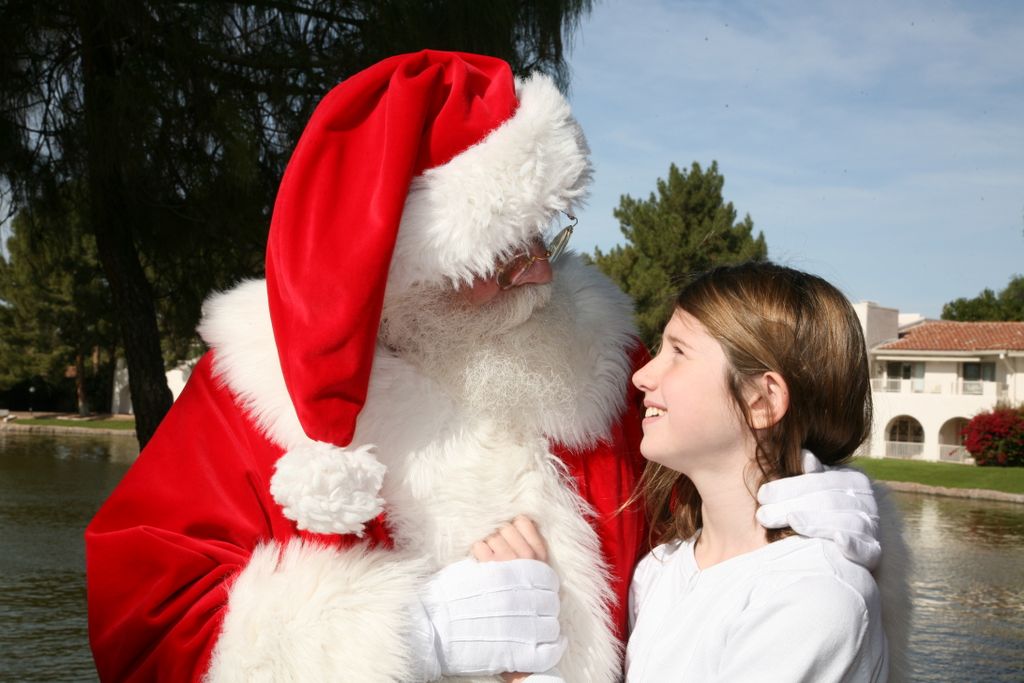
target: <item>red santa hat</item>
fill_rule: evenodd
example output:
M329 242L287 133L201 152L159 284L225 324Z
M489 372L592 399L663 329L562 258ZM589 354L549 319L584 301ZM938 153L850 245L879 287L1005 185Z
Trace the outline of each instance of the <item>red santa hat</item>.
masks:
M289 450L278 462L271 489L275 498L302 528L325 533L361 533L363 523L381 513L383 501L378 496L384 472L367 447L348 448L367 392L385 290L400 291L420 283L457 285L491 273L495 262L544 229L557 211L569 209L582 197L589 178L588 150L566 102L549 78L538 75L516 82L507 63L488 56L429 51L389 58L336 86L317 107L290 160L277 195L267 250L267 292L275 342L288 395L309 443Z

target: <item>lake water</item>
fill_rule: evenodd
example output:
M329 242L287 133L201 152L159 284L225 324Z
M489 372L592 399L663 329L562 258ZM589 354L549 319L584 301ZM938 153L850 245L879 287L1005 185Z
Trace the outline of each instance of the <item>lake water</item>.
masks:
M1024 505L910 494L895 494L905 519L905 531L915 564L911 583L914 607L910 645L910 657L915 681L1024 681Z
M134 439L123 436L42 436L0 431L0 681L96 681L86 638L83 529L95 511L123 475L137 451ZM915 605L910 655L914 681L1024 681L1024 505L901 494L895 494L905 518L907 535L916 564L912 584Z
M88 437L56 437L0 431L0 681L96 681L86 637L83 528L124 473L138 451L136 440L126 436Z

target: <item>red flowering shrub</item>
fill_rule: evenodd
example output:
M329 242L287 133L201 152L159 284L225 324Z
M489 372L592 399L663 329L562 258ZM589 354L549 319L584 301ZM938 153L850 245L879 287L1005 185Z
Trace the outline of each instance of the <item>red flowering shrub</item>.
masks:
M1024 466L1024 407L1018 408L997 408L991 411L979 414L972 418L963 431L965 438L964 447L972 454L978 466Z

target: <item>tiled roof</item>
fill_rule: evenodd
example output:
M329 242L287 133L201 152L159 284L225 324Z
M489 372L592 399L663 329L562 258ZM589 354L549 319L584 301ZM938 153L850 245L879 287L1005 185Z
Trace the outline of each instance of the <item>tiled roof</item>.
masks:
M996 350L1009 350L1024 351L1024 322L970 322L930 321L918 325L907 331L904 337L896 341L880 345L876 350L973 351Z

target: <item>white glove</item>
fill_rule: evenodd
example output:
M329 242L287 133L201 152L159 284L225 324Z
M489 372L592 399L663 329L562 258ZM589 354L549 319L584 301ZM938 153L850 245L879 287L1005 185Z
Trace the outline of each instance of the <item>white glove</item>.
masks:
M813 453L805 449L802 453L804 474L777 480L763 485L758 492L759 509L756 514L758 521L767 528L791 527L796 533L808 537L828 539L834 541L844 556L870 570L876 566L880 558L881 548L878 538L879 515L870 481L865 474L851 468L833 468L823 466Z
M431 577L419 597L421 605L412 605L410 643L415 675L421 680L433 680L443 675L453 676L510 672L545 672L557 664L566 647L565 639L560 637L558 577L547 563L528 559L481 563L467 559L445 568Z

